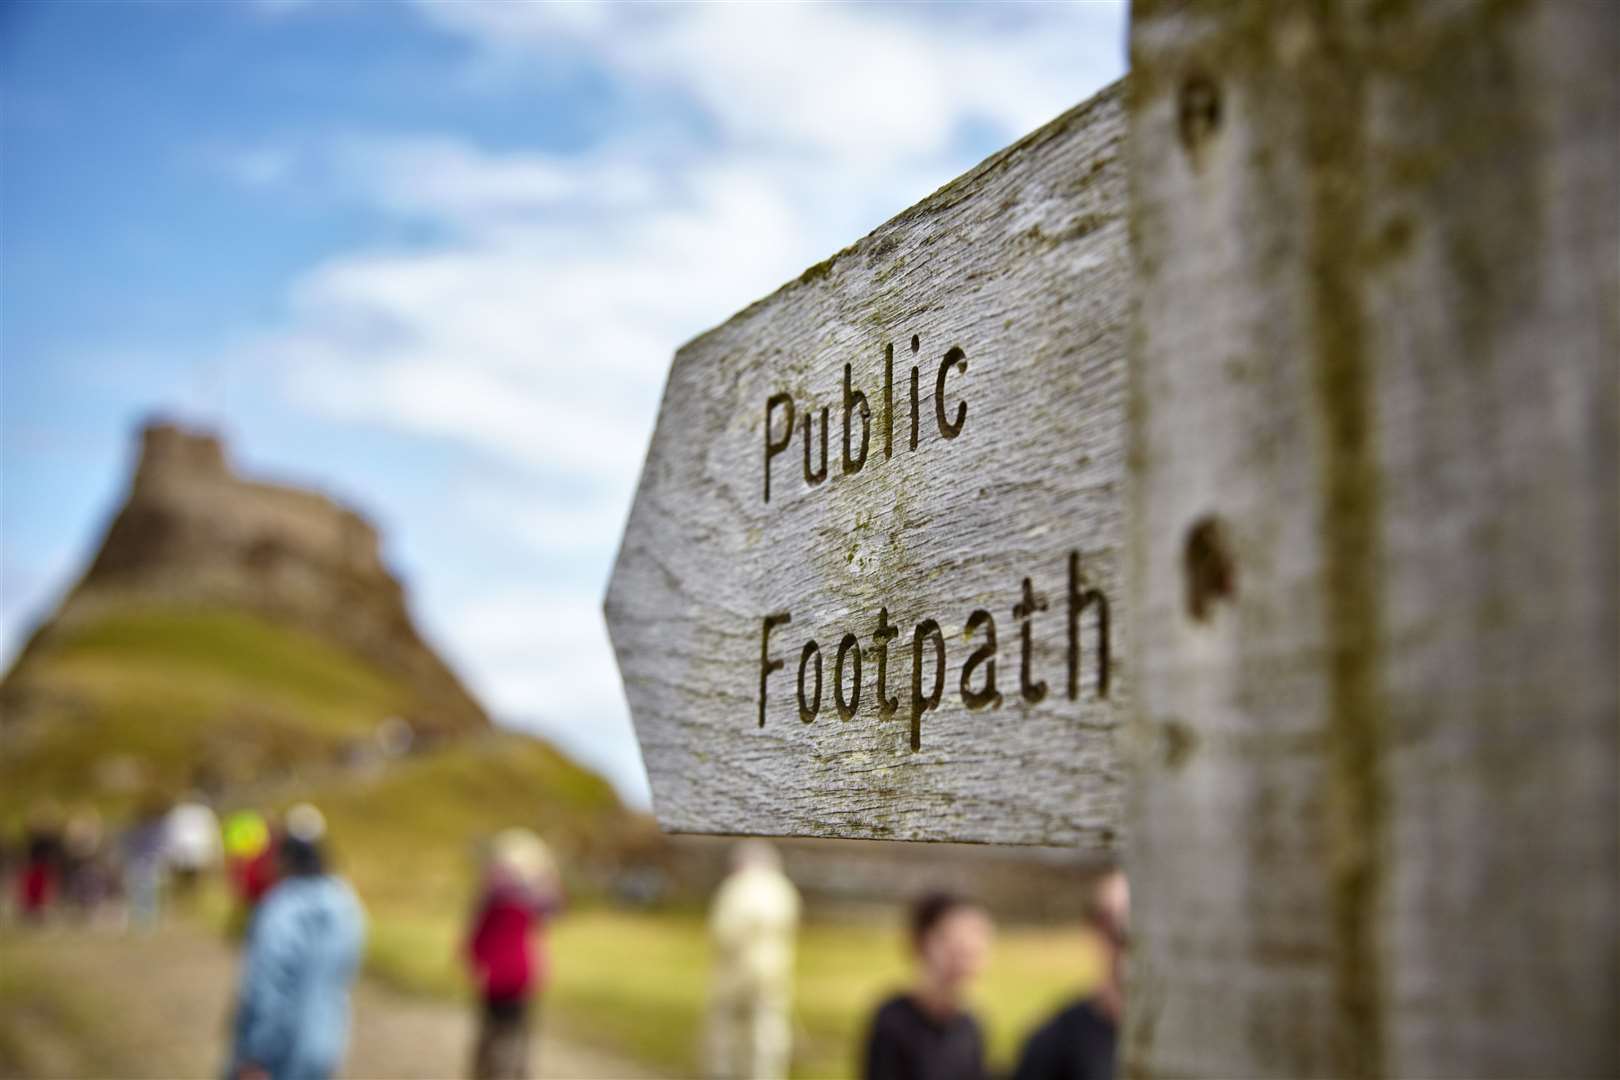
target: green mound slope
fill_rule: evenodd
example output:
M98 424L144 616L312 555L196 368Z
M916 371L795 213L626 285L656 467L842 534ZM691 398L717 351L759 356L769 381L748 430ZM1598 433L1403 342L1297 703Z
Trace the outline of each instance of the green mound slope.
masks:
M330 775L301 793L321 807L329 819L336 858L375 911L464 912L470 901L477 842L503 826L523 825L543 834L557 853L572 893L597 891L634 854L657 842L656 831L649 821L623 810L610 786L540 741L517 734L503 733L465 740L405 759L384 770L364 770L358 775Z
M278 779L337 761L348 744L366 737L408 701L402 688L320 640L240 612L149 607L112 611L75 624L56 626L30 646L0 687L4 713L0 786L6 810L42 800L88 802L116 812L144 796L177 795L200 781L230 788Z
M647 832L645 823L624 811L607 783L537 739L491 730L418 747L393 758L380 751L376 734L387 718L414 710L409 689L367 663L313 635L240 611L145 604L113 607L54 626L32 643L0 685L0 822L15 826L31 812L95 806L115 822L144 799L178 796L198 786L213 791L221 810L246 805L272 810L306 798L323 807L331 823L334 849L365 892L386 904L396 894L446 896L463 888L472 845L494 829L516 824L539 828L563 850L592 864L607 862Z

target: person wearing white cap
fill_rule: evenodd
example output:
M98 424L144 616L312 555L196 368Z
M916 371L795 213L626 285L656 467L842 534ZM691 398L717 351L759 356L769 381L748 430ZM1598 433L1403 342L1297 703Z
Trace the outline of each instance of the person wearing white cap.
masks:
M222 849L218 818L212 808L198 796L192 796L173 807L166 816L165 857L173 872L177 891L183 896L188 896L194 891L201 876L219 863Z
M732 850L733 871L719 887L711 908L709 924L715 959L711 988L708 1028L709 1075L740 1080L779 1080L787 1075L791 1049L790 1011L795 942L801 897L782 869L776 850L763 840L744 840Z

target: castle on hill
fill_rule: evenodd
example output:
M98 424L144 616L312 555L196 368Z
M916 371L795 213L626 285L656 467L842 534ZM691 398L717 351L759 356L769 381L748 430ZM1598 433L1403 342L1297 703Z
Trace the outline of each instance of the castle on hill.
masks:
M384 564L377 530L359 514L319 493L238 476L218 435L155 421L141 431L139 457L123 504L85 574L38 637L117 605L146 602L245 610L312 633L354 653L411 687L421 715L409 718L419 733L448 735L489 726L488 716L417 631L409 612L404 588Z

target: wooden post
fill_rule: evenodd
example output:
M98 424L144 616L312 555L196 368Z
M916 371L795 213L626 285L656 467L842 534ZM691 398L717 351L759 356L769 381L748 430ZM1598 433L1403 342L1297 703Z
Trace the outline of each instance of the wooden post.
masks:
M1620 526L1616 511L1620 264L1620 6L1606 3L1137 3L1132 31L1131 156L1137 294L1131 377L1133 491L1129 534L1137 763L1127 853L1138 905L1127 1057L1133 1075L1454 1076L1620 1075L1617 751Z

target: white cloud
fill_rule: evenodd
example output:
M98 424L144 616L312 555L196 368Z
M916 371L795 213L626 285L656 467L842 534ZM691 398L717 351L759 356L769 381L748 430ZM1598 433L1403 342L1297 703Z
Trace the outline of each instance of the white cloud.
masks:
M512 492L496 488L486 488L466 493L464 508L480 520L493 524L537 554L547 557L616 551L629 511L628 490L598 492L582 499L555 499L543 501L513 498Z
M653 197L653 179L642 169L611 161L584 161L537 153L487 154L453 137L440 135L411 138L352 138L336 145L336 175L358 186L381 209L404 216L487 226L528 215L560 210L576 213L587 208L599 213L647 201Z
M605 187L641 187L627 162L560 161L543 172L552 192L578 191L569 209L523 205L513 195L533 166L441 142L429 159L448 166L440 173L418 168L409 207L388 170L357 169L349 180L373 184L371 205L414 215L426 213L456 232L456 239L428 250L369 251L337 258L308 271L290 292L288 324L257 346L299 402L334 415L457 440L536 471L572 473L624 487L632 481L643 455L659 387L675 344L795 271L805 244L802 209L765 176L733 165L697 164L679 176L685 196L668 204L650 200L612 215L594 212ZM343 162L419 156L420 139L391 146L372 139L363 158L341 146L333 159Z
M497 714L536 724L610 773L638 799L645 791L597 601L644 453L665 371L677 344L762 295L971 165L958 154L962 132L976 125L1005 144L1098 88L1122 68L1123 9L1082 4L905 11L825 5L635 5L461 3L420 5L425 20L472 43L476 60L520 77L535 64L595 65L638 101L682 102L699 121L686 131L655 108L656 121L631 116L583 153L487 150L448 133L360 134L285 148L258 148L233 159L233 176L255 186L315 187L391 219L431 226L437 241L420 247L355 250L308 269L288 295L285 322L251 349L303 408L460 444L496 458L523 479L521 491L482 490L464 500L483 525L529 542L539 555L564 555L569 576L515 595L500 581L467 598L436 629Z
M287 372L292 390L306 406L340 417L468 443L537 472L578 476L593 483L600 480L620 481L640 465L646 434L610 400L589 395L548 392L544 379L518 377L469 364L456 368L427 357L396 361L377 367L320 363L321 353L312 352Z
M463 2L459 0L415 0L418 11L431 22L476 37L497 48L524 48L549 45L587 31L594 32L606 29L613 20L613 5L602 0L550 3Z
M880 162L945 151L958 123L974 116L1012 133L1036 126L1119 70L1124 34L1124 3L1052 3L1021 5L957 5L950 8L883 8L836 4L703 4L674 8L628 5L517 4L471 0L460 3L418 3L424 18L472 41L500 62L526 52L553 59L583 52L627 81L689 97L737 143L797 149L850 163L863 157Z
M488 597L465 605L452 619L458 630L457 653L478 659L481 691L490 707L509 722L544 735L579 760L603 772L628 799L645 807L650 797L631 725L619 691L619 678L601 616L599 598L593 594L529 590Z

